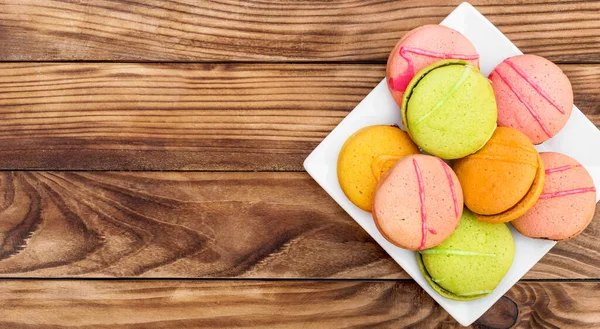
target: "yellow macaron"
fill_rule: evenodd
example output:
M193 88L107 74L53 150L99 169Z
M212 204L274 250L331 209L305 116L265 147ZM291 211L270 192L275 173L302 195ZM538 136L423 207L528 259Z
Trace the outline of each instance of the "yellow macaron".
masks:
M408 134L396 126L380 125L363 127L349 137L342 147L338 157L337 166L337 174L339 183L342 190L351 202L365 211L372 211L372 197L380 177L400 158L407 155L420 153L418 147L413 143Z

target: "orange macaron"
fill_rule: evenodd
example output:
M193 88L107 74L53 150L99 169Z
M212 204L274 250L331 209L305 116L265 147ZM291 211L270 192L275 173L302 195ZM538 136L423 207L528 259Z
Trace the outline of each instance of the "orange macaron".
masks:
M486 145L480 150L474 154L455 161L453 167L463 189L465 204L476 215L479 220L492 223L508 222L522 215L534 205L542 192L545 177L543 162L531 141L526 135L515 129L503 127L498 127Z

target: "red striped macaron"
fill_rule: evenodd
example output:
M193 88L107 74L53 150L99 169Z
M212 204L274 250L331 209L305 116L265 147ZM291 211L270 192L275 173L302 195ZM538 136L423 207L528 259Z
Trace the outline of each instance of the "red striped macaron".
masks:
M545 58L534 55L520 55L503 60L488 76L492 84L495 94L498 110L498 126L510 127L519 130L527 135L534 144L540 144L557 134L566 124L570 116L573 105L573 93L570 81L560 68Z
M440 25L424 25L407 32L398 42L390 54L388 58L386 70L386 78L390 92L399 106L402 106L403 95L409 83L415 75L424 68L438 61L446 59L458 59L470 62L471 64L479 69L479 55L471 42L463 35L459 32L451 28Z
M536 204L521 217L512 222L513 226L524 235L535 238L542 238L554 240L567 240L579 234L588 226L594 215L596 202L596 191L592 178L584 167L575 160L566 155L553 152L544 152L539 154L544 162L546 176L544 188Z
M411 250L420 250L433 247L439 244L452 234L458 225L463 209L463 195L458 179L450 167L442 159L432 156L419 154L406 156L399 160L394 165L380 180L375 191L373 199L372 213L376 226L385 238L396 246Z

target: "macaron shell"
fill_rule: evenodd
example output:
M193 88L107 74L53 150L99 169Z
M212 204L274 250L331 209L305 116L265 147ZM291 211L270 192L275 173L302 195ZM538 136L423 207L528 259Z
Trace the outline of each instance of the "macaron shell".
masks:
M437 62L418 73L408 86L409 93L405 94L402 112L406 128L415 143L428 153L446 159L455 159L464 157L477 151L487 142L496 127L497 112L493 90L488 80L475 68L462 61L450 60Z
M536 176L538 165L538 154L530 140L522 133L512 128L498 127L489 141L480 151L467 157L455 161L453 167L461 183L467 208L480 215L496 215L508 210L517 204L529 191Z
M546 178L542 195L535 205L525 214L512 222L513 226L524 235L535 238L542 238L554 240L567 240L579 234L588 226L594 215L596 204L596 191L591 191L545 198L552 193L563 191L570 191L578 189L589 189L594 187L593 181L587 170L575 160L563 154L552 152L543 152L541 156L546 168ZM557 167L564 170L557 171Z
M388 56L386 70L387 72L387 68L391 65L389 64L393 61L394 57L399 55L398 50L404 43L404 42L407 38L420 30L424 28L427 28L431 25L423 25L407 32L402 37L396 44L393 49Z
M570 116L573 105L573 93L571 84L568 78L558 66L542 57L533 55L520 55L508 59L501 63L490 74L488 78L492 81L498 106L498 125L517 129L523 132L531 139L534 144L540 144L555 135L564 127ZM513 67L518 69L537 85L538 90L531 84ZM530 105L535 114L531 113L526 104ZM549 97L559 109L551 102L545 97Z
M436 57L430 57L417 54L408 54L412 64L412 69L409 62L400 54L400 47L407 47L425 50L425 51L443 54L456 54L470 56L478 56L477 51L470 41L459 32L451 28L439 25L424 25L409 32L398 42L390 54L387 64L386 75L389 89L393 97L400 106L406 85L415 73L427 66L444 58ZM399 85L404 85L404 88L392 88L396 84L391 82L390 79L397 79L400 78L404 81ZM479 68L479 59L468 60L476 67ZM413 72L410 74L411 68Z
M448 239L436 247L418 252L417 259L425 277L430 285L444 297L456 300L470 300L482 297L492 292L500 282L511 266L514 258L515 247L511 232L505 224L491 224L478 221L469 210L465 208L458 227Z
M479 299L489 294L477 294L469 296L458 296L447 290L442 287L436 283L428 273L423 263L421 254L417 253L417 263L419 268L424 275L426 282L438 293L443 297L454 300L461 301L467 301Z
M538 163L539 165L534 180L530 189L525 196L525 197L514 206L506 211L496 215L483 215L477 214L476 216L478 220L490 223L503 223L511 221L521 216L534 206L543 190L545 181L545 171L543 162L540 155L538 153Z
M383 236L392 243L404 249L417 250L421 248L430 248L444 241L455 229L463 209L463 197L459 182L452 170L440 158L424 155L410 155L399 160L380 180L373 198L373 217L376 225ZM415 161L419 171L423 188L424 208L421 200L421 190L415 165ZM421 215L425 209L425 224Z
M406 132L395 126L376 125L363 128L354 133L345 143L340 151L337 163L337 174L340 187L350 201L365 211L371 211L372 196L378 181L376 174L380 176L392 166L398 157L419 153L417 146L412 142ZM373 173L373 162L379 160L381 169L379 173Z
M416 88L421 79L432 71L443 66L452 65L454 64L467 66L469 64L465 61L459 60L454 60L446 60L434 63L424 68L417 73L410 82L406 89L410 93L406 93L403 98L400 108L401 112L402 121L405 127L407 126L407 112L408 102L411 96L410 92Z

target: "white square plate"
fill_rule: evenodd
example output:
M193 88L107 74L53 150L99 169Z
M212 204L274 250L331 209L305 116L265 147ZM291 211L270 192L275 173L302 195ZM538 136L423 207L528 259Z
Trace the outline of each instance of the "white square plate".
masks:
M361 127L379 124L397 124L402 128L399 108L391 97L384 79L318 146L307 158L304 163L305 169L337 203L373 237L400 266L450 314L462 325L467 326L476 320L502 296L556 244L552 241L526 238L511 227L516 247L514 262L509 271L492 294L474 301L460 302L444 298L434 291L426 282L417 265L415 252L398 248L387 241L379 232L373 222L371 214L356 207L346 198L337 181L336 166L338 154L343 144L349 136ZM487 76L495 66L507 57L523 53L480 13L468 3L462 3L440 23L461 32L473 43L480 55L481 72ZM575 107L565 128L553 138L537 147L538 151L555 151L569 155L583 164L593 177L596 187L600 186L600 131L585 116L580 110Z

